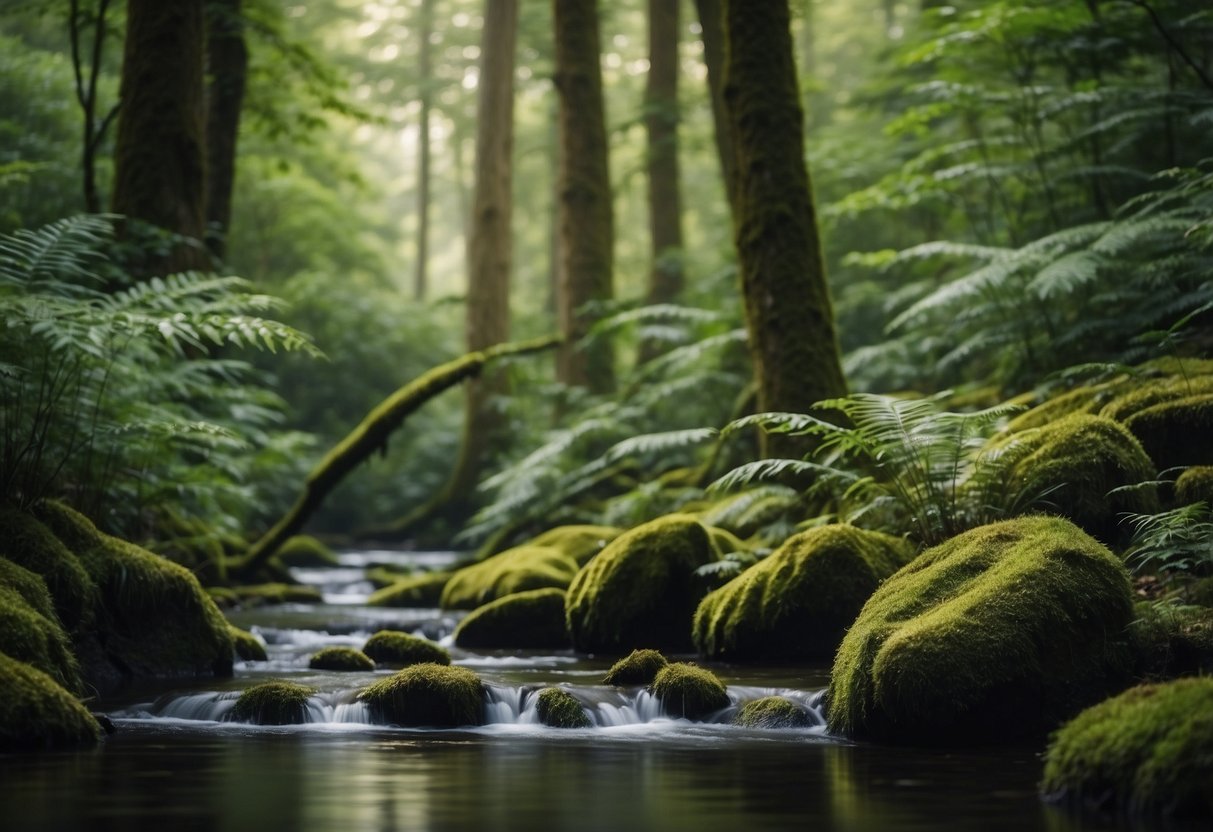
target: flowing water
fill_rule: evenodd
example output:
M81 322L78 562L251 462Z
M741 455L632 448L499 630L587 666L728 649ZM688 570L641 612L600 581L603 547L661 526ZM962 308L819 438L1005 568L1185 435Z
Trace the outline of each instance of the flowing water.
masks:
M133 689L95 706L111 716L118 730L96 751L0 756L0 830L142 829L189 830L410 830L414 829L645 830L833 829L838 830L1045 830L1063 832L1145 828L1074 818L1039 802L1034 788L1040 772L1039 748L950 751L890 748L848 742L826 733L818 706L829 668L712 667L727 685L733 705L706 724L668 718L648 693L600 685L609 661L565 653L469 652L450 647L455 663L476 671L487 684L484 726L460 730L405 729L373 724L365 708L352 700L357 690L387 673L331 673L308 670L307 657L324 645L361 646L377 628L403 629L447 644L457 618L436 610L391 610L366 607L365 566L395 560L440 567L454 557L448 553L349 552L338 569L295 569L296 578L322 588L325 604L254 608L229 614L232 621L266 641L269 663L238 663L234 679ZM317 688L304 725L264 728L226 720L240 690L266 679L288 679ZM749 730L726 724L738 703L774 693L794 699L814 718L814 726L795 730ZM560 730L539 725L533 708L538 689L559 684L580 699L595 725L588 729Z

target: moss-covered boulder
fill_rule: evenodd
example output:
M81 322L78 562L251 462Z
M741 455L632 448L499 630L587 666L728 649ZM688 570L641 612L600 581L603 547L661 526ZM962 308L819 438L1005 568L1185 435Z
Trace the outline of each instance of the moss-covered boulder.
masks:
M363 647L362 652L377 664L389 667L405 667L416 664L429 663L449 665L451 660L449 652L439 645L426 639L400 631L384 630L373 634Z
M290 603L303 604L317 604L323 601L323 594L314 587L297 584L278 582L244 585L232 587L241 607L253 607L265 605L277 605Z
M1182 472L1176 480L1175 485L1175 503L1182 506L1200 502L1213 506L1213 466L1193 466Z
M345 672L362 672L374 670L376 666L373 660L363 652L345 646L331 646L319 650L310 657L308 667L312 669Z
M1205 393L1162 402L1137 412L1125 420L1125 426L1141 444L1159 469L1166 469L1179 466L1213 465L1213 394Z
M730 705L730 701L724 685L712 672L692 664L677 662L669 664L659 671L649 689L668 715L693 720L701 720Z
M235 655L243 661L252 661L263 662L269 660L264 643L252 633L229 624L228 630L233 642Z
M622 533L621 529L612 526L594 525L569 525L556 527L545 532L530 541L528 545L553 548L561 552L575 561L579 567L583 566L608 544Z
M392 583L373 592L367 602L369 606L410 608L435 608L439 607L443 591L452 573L446 572L431 572L396 579Z
M1213 678L1205 677L1134 687L1079 714L1055 734L1046 753L1041 791L1047 800L1102 812L1213 820Z
M58 684L69 691L78 693L82 690L78 666L70 639L61 626L53 610L49 608L49 600L44 586L39 596L33 581L41 581L36 576L4 560L0 559L0 633L0 651L15 660L23 662L48 675ZM6 576L11 581L15 576L19 584L23 585L36 602L32 606L25 596L11 585L4 584ZM20 575L16 570L21 570L25 575Z
M454 632L454 642L457 647L477 649L516 648L541 648L564 649L570 646L565 620L565 591L553 588L546 588L508 595L477 608L460 621Z
M45 673L0 652L0 752L81 747L95 745L103 733L97 722L77 699Z
M546 688L538 694L536 705L538 718L543 725L556 728L585 728L592 727L592 722L579 701L568 691L558 688Z
M650 649L635 649L627 656L616 662L609 670L603 680L603 684L618 686L650 685L661 670L667 666L668 661L660 652Z
M42 578L51 597L60 622L70 632L91 623L94 606L94 584L85 567L77 556L80 550L62 541L45 525L29 513L12 507L0 507L0 555Z
M579 568L572 558L555 548L538 546L520 546L495 555L479 563L460 569L451 576L442 593L440 605L443 609L471 609L514 593L543 588L565 589Z
M1159 679L1213 672L1213 609L1204 606L1162 602L1162 603L1141 602L1135 605L1136 617L1130 628L1137 662L1136 674L1142 678Z
M334 567L339 565L337 557L328 546L313 536L307 535L296 535L287 539L279 548L275 554L275 558L287 566L302 567Z
M358 700L366 703L377 719L396 725L414 727L456 727L481 724L483 720L484 688L478 677L468 669L430 663L411 666L366 688L358 694Z
M230 712L230 718L235 721L266 725L279 725L300 724L307 721L307 705L309 698L317 693L315 689L287 681L270 681L258 684L243 691Z
M1077 387L1054 396L1014 417L1007 425L1007 431L1013 433L1040 428L1067 416L1078 413L1096 415L1123 384L1123 380L1093 385Z
M926 551L885 582L871 597L839 646L827 695L829 730L847 736L913 743L985 742L1040 735L1126 681L1133 660L1127 631L1133 612L1128 574L1118 558L1070 522L1055 517L1026 517L974 529Z
M580 651L618 653L641 647L686 651L691 645L691 619L700 597L693 578L695 569L716 559L706 529L690 515L674 514L646 523L619 536L580 571L569 586L566 609L568 627L574 646Z
M773 729L802 728L811 726L813 722L806 711L788 698L780 696L769 696L744 703L738 710L733 719L733 724L744 728Z
M817 527L790 538L773 553L703 599L693 618L693 635L696 647L704 657L733 661L776 660L782 661L832 657L845 632L875 589L913 556L913 547L902 539L845 525Z

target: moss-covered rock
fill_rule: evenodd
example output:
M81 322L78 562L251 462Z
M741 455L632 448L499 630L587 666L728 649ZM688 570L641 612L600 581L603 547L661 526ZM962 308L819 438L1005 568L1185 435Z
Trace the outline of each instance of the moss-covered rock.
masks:
M546 688L538 694L536 706L538 718L543 725L556 728L587 728L592 726L592 722L579 701L568 691L558 688Z
M618 653L644 646L683 651L691 645L691 618L700 598L693 579L695 569L715 559L706 529L690 515L665 516L632 529L612 542L580 571L569 586L566 609L568 627L574 646L580 651Z
M1206 393L1162 402L1139 411L1125 420L1124 424L1141 444L1159 469L1196 465L1213 465L1213 394Z
M400 581L421 574L408 567L401 566L394 564L379 564L368 567L365 571L366 580L372 584L376 589L380 589L391 586Z
M80 747L94 745L100 740L102 732L97 722L78 700L45 673L0 652L0 752Z
M443 591L452 573L444 572L432 572L397 579L391 584L372 593L367 602L369 606L412 608L437 608L440 603Z
M514 593L543 588L565 589L579 568L573 559L555 548L536 546L520 546L495 555L481 562L461 569L454 573L444 587L440 602L442 609L471 609Z
M309 669L347 672L373 671L376 666L374 661L364 653L349 647L339 646L330 646L320 650L309 658Z
M80 553L78 549L64 543L41 522L29 513L12 507L0 507L0 555L42 578L51 597L59 620L69 632L90 625L94 606L94 585L85 567L73 552Z
M789 538L775 552L702 600L692 621L695 646L705 657L735 661L749 661L765 659L789 660L832 657L844 633L875 589L913 556L913 547L902 539L845 525L817 527Z
M481 724L483 720L484 691L482 683L475 674L467 669L431 663L411 666L361 691L357 699L366 703L376 718L396 725L416 727L456 727Z
M307 721L307 705L309 698L317 693L315 689L291 682L274 680L258 684L243 691L230 712L230 718L236 721L265 725L281 725L300 724Z
M546 588L508 595L477 608L460 621L454 632L455 646L477 649L510 648L547 648L562 649L570 646L565 620L565 591L553 588Z
M253 607L265 605L276 605L289 603L314 604L322 603L323 599L322 593L314 587L290 583L272 582L271 583L255 584L231 587L239 602L240 606Z
M1047 751L1041 791L1048 800L1103 812L1213 819L1213 678L1197 678L1134 687L1081 713L1054 735Z
M566 525L548 530L530 541L527 545L554 548L574 560L579 567L583 566L607 545L622 533L621 529L612 526L592 525Z
M627 656L616 662L604 677L603 683L608 685L625 686L650 685L661 670L667 666L668 661L660 652L650 649L635 649Z
M1175 485L1175 503L1182 506L1198 502L1204 502L1213 507L1213 466L1193 466L1182 472L1176 480Z
M1013 433L1040 428L1067 416L1078 413L1096 415L1121 386L1124 382L1118 381L1074 388L1059 394L1019 414L1007 424L1006 431Z
M1136 617L1130 628L1137 659L1136 674L1144 678L1163 679L1202 673L1213 673L1213 609L1201 606L1164 603L1139 602L1135 607Z
M229 624L228 631L233 641L234 650L237 657L245 661L254 661L263 662L268 660L265 645L252 633Z
M728 706L730 702L725 687L713 673L692 664L677 662L669 664L660 670L649 688L651 692L660 703L667 714L692 720L700 720Z
M804 728L812 725L812 721L804 709L784 696L768 696L744 703L734 717L733 724L748 728L771 729Z
M339 565L337 557L329 547L313 536L300 534L290 537L280 546L274 557L287 566L304 567L334 567Z
M371 635L361 651L377 664L390 667L403 667L423 663L450 664L450 654L442 647L426 639L400 631L384 630Z
M0 651L13 659L25 663L50 676L57 684L74 693L78 693L82 690L77 661L70 640L51 609L49 618L31 605L22 594L11 586L0 583ZM44 603L46 598L38 598L38 603ZM35 578L32 573L26 572L27 577ZM21 569L10 564L12 570Z
M931 743L995 741L1042 734L1125 681L1132 663L1127 629L1133 613L1128 573L1118 558L1067 520L1049 517L1027 517L977 528L924 552L883 584L869 600L839 646L827 695L829 728L837 734L899 742Z

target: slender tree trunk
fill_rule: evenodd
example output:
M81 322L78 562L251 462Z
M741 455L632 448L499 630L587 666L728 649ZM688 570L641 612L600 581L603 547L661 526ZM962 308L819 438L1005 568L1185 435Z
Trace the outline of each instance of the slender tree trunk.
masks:
M737 162L738 198L736 216L736 237L749 338L758 386L758 406L763 411L810 412L817 401L846 394L804 149L803 116L798 95L787 0L773 0L759 4L725 0L725 26L727 45L725 96ZM775 456L800 456L810 447L802 438L774 435L767 437L764 453Z
M736 165L731 145L731 138L723 94L724 72L724 46L723 13L720 0L695 0L701 28L706 70L714 123L714 134L718 157L729 203L731 208L736 205Z
M565 384L586 387L595 393L607 393L614 389L613 351L606 338L589 345L579 343L594 320L583 308L588 302L608 300L613 296L613 219L600 59L599 25L596 0L554 0L555 60L555 84L560 97L561 176L561 284L559 316L560 330L565 340L558 357L557 378Z
M421 302L426 298L428 289L429 219L431 172L430 120L432 91L432 75L430 37L433 27L433 0L422 0L420 11L420 38L418 62L420 115L418 128L417 251L414 274L414 298Z
M81 49L80 40L84 24L78 0L71 0L69 7L69 32L77 98L82 110L83 129L81 155L84 204L87 213L100 213L101 199L96 180L96 156L107 130L117 115L119 107L116 103L101 120L97 122L98 82L100 76L106 29L105 24L110 0L99 0L92 23L92 44L87 77L84 72L84 57Z
M225 256L231 218L232 196L236 172L236 154L240 119L247 78L248 52L245 44L241 0L210 0L207 5L207 51L211 81L207 101L207 197L206 201L207 245L213 255L221 261Z

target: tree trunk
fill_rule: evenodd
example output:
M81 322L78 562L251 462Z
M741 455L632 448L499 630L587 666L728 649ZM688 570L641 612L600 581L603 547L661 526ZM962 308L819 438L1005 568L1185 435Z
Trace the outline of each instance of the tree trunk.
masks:
M113 212L200 242L205 230L204 0L128 0L126 37L120 91L121 101L115 151L115 179L111 205ZM166 255L153 256L139 269L146 275L209 266L209 258L199 245L178 244Z
M613 295L613 219L600 59L599 25L595 0L554 0L555 62L555 85L560 97L561 170L560 175L561 216L560 233L561 258L559 308L560 331L565 339L557 361L557 378L567 385L587 387L593 393L608 393L614 389L613 349L605 338L587 346L579 343L596 317L582 309L588 302L609 300Z
M799 103L787 0L758 4L726 0L725 25L727 44L725 96L737 162L736 241L751 351L758 385L758 406L763 411L809 412L822 399L846 395L809 178L804 159L803 115ZM772 435L765 440L764 453L770 456L800 456L810 447L804 438Z
M736 205L735 160L732 152L730 131L723 95L724 63L724 50L723 13L720 0L695 0L701 28L705 64L714 124L714 134L717 152L727 197L731 208Z
M428 292L429 216L431 173L430 118L433 80L432 75L430 37L433 27L433 0L422 0L420 11L419 35L420 39L418 60L420 112L418 130L417 237L417 251L414 273L414 300L424 301Z
M217 259L222 260L226 254L226 244L230 227L232 196L236 171L236 154L240 119L247 78L248 52L245 44L241 0L211 0L207 5L207 50L210 80L207 102L207 176L206 197L207 246Z
M99 0L92 19L92 44L86 79L80 39L85 24L78 0L69 2L69 33L77 99L82 109L83 130L81 152L84 205L87 213L101 213L101 199L96 180L96 157L104 136L120 109L116 103L101 120L97 121L98 88L106 31L106 20L110 0Z

